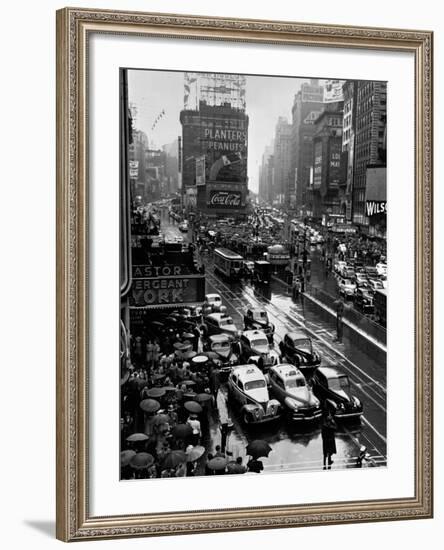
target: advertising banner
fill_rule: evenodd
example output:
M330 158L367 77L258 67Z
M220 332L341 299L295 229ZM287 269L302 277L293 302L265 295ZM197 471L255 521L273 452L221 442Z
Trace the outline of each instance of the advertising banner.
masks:
M130 160L129 163L129 177L133 179L137 179L138 177L138 170L139 162L136 160Z
M203 303L205 292L205 275L178 275L142 278L134 278L132 284L129 296L130 308L164 308L182 306Z
M207 184L207 208L224 209L239 209L245 207L246 193L246 185L232 184L218 184Z
M205 156L201 156L201 157L196 158L196 185L200 186L201 185L205 185L206 181L205 172Z
M366 175L365 213L367 217L372 217L378 215L386 215L387 211L386 194L386 166L372 166L367 168Z

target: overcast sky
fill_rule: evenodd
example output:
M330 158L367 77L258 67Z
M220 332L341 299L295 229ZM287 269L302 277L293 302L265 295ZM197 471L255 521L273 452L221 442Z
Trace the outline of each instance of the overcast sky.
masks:
M152 146L158 148L175 140L182 132L179 116L184 106L184 72L140 70L129 70L128 75L128 88L129 102L137 106L136 128L145 132ZM248 166L249 188L257 192L258 184L258 172L264 150L273 138L278 116L285 116L291 123L291 112L294 96L300 87L301 83L309 80L304 78L266 77L260 76L246 76L246 112L249 117L248 142ZM165 114L158 120L153 130L153 123L163 110Z

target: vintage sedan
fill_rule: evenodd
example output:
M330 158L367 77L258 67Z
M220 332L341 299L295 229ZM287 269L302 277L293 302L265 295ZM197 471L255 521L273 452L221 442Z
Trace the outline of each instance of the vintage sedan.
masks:
M269 369L268 374L271 395L276 397L291 420L298 421L311 421L320 419L322 415L320 401L314 394L312 388L308 385L304 376L301 371L292 365L286 364L280 364Z
M311 380L312 387L315 394L321 401L326 408L330 410L336 419L344 419L351 418L358 419L363 413L363 406L360 400L356 396L352 395L350 387L350 381L347 375L343 373L334 367L330 366L328 367L319 367L315 372Z
M301 331L293 331L286 334L280 343L279 346L282 356L282 360L287 362L296 366L302 371L305 376L312 374L313 370L320 365L321 359L320 355L314 351L311 338L307 336L305 332Z
M272 343L274 335L275 328L273 324L269 321L268 315L266 310L262 308L248 308L244 316L244 326L245 330L262 330L265 334L269 342Z
M352 299L356 291L356 285L351 279L343 278L340 277L338 280L338 290L340 295L347 299Z
M243 361L257 364L263 371L267 370L269 366L279 363L280 357L278 353L270 346L266 334L261 330L248 330L243 332L240 338L240 346L241 360Z
M228 380L229 396L240 409L242 421L246 424L255 424L267 422L280 418L281 408L279 401L275 399L270 399L266 379L264 375L257 366L251 364L249 365L240 365L232 369Z
M361 310L363 313L367 313L371 314L374 310L373 299L373 292L366 288L357 288L356 293L354 297L354 304L356 308Z
M214 362L220 366L222 370L229 372L232 366L238 363L239 357L234 348L237 345L233 343L231 338L226 334L215 334L207 337L203 343L203 352L210 352Z
M222 300L220 295L216 293L205 294L205 300L203 305L203 309L205 313L209 314L210 313L223 312L227 310L223 305Z
M233 339L239 337L241 333L238 329L231 317L223 313L212 313L205 316L204 321L203 328L207 335L220 334L226 334Z

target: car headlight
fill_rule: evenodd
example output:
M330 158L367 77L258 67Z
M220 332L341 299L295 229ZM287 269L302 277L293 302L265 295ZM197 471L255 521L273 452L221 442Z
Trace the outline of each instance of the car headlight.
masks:
M299 406L298 402L291 398L288 398L288 396L285 400L285 404L290 408L296 411L298 410Z
M361 407L361 402L358 398L354 396L353 399L353 401L356 407Z

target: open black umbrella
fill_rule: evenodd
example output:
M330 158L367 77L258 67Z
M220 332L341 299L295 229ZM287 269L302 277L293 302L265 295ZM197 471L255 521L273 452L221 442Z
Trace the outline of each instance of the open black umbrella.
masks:
M215 457L209 461L208 461L207 465L209 469L216 471L225 469L227 462L226 458L218 456L216 457Z
M153 399L147 398L149 399L145 399L140 402L140 408L144 411L150 413L151 413L155 412L160 409L160 403L157 401Z
M184 403L185 410L186 408L189 412L197 414L201 413L203 409L202 408L200 404L195 401L188 401Z
M148 397L156 399L161 397L165 395L166 391L162 388L156 387L154 387L149 389L145 392Z
M189 462L193 462L199 459L205 452L205 447L204 447L200 445L196 445L188 451L187 452L187 461Z
M129 442L138 442L145 441L149 439L147 435L143 433L134 433L129 436L125 439Z
M127 466L130 462L132 458L137 454L134 450L125 450L120 452L120 462L121 466Z
M174 437L178 439L186 439L186 438L191 436L193 431L190 425L188 424L177 424L172 428L171 432Z
M145 452L141 452L134 455L130 461L130 465L135 469L140 470L147 468L154 463L154 457L150 454Z
M264 440L254 440L248 444L246 451L250 455L255 458L262 457L268 457L268 455L272 449L268 443Z
M200 366L208 362L209 361L209 357L208 359L207 355L200 354L192 358L191 363L192 361L193 365L198 365Z
M167 454L162 462L162 468L167 469L174 468L178 466L178 465L187 461L187 455L184 451L178 450L172 450Z

